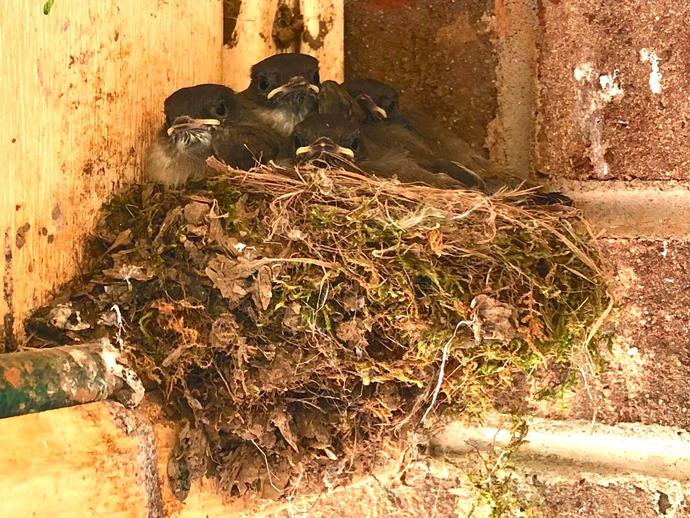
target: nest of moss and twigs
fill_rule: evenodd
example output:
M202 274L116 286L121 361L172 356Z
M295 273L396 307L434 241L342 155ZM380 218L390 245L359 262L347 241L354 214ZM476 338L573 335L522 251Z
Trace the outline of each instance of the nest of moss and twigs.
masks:
M65 343L107 333L124 346L134 367L147 382L160 388L170 409L187 420L171 470L181 497L188 491L189 478L212 473L233 494L251 492L270 497L289 494L296 486L344 481L369 460L383 440L427 422L444 411L472 413L513 403L512 399L548 395L572 380L574 351L593 347L600 318L609 301L596 247L581 214L570 206L531 206L529 192L501 192L490 197L477 192L443 190L384 181L341 170L306 167L293 171L260 168L242 172L214 163L222 175L177 191L139 185L113 199L105 208L90 250L97 252L85 274L31 320L32 333Z

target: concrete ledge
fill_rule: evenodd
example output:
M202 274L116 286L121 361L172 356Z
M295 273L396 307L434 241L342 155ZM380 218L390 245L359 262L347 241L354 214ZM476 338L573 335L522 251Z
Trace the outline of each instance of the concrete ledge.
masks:
M683 482L690 481L690 432L668 427L631 424L608 426L581 421L555 421L533 418L528 420L529 430L524 443L516 452L515 458L545 460L554 465L581 465L591 471L614 472L620 475L636 474L673 479ZM432 448L441 452L464 453L507 445L511 437L509 430L510 418L495 417L488 420L486 426L469 426L459 423L451 423L430 441Z
M560 190L574 199L577 206L581 208L596 232L607 237L621 237L625 238L646 237L662 239L690 239L690 225L687 220L690 213L690 184L674 182L657 182L591 181L582 182L572 181L556 181L549 184L550 187Z

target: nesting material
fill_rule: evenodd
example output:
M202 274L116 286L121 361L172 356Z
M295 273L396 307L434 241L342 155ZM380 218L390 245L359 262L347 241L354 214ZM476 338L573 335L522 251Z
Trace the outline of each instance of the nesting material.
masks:
M170 472L179 496L185 497L191 479L206 473L215 475L232 494L252 493L267 497L287 496L295 489L339 483L367 465L379 445L387 439L431 423L442 411L475 414L485 409L513 404L509 399L541 397L572 381L574 350L594 346L593 334L608 300L595 244L578 211L568 206L530 206L530 192L501 192L490 197L474 191L450 191L380 180L346 171L309 166L293 171L259 168L248 172L230 169L211 159L220 176L178 191L162 191L159 187L135 186L107 204L91 249L95 254L86 276L66 288L55 303L69 303L89 329L54 328L47 307L30 322L35 334L59 342L109 335L124 343L132 365L146 381L162 389L170 411L186 420Z

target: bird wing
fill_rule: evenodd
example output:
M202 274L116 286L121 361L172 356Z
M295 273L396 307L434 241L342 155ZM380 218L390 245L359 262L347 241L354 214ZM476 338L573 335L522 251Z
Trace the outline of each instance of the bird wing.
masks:
M368 143L367 154L377 164L384 161L390 162L391 166L386 166L381 163L378 167L395 167L402 166L414 176L428 178L424 183L436 184L440 183L444 186L481 187L482 182L478 175L461 164L457 164L436 155L431 147L421 135L411 129L396 123L381 122L365 125L362 131ZM441 175L439 179L433 180L432 175ZM448 177L456 181L449 183ZM402 176L398 175L402 181Z
M221 127L215 133L212 143L214 155L228 165L234 167L247 170L255 166L259 163L267 163L271 160L275 160L286 152L288 141L268 126L255 122L246 122Z
M444 173L434 173L423 167L404 149L386 146L385 141L376 141L365 137L364 144L366 151L366 157L357 163L358 168L367 173L383 178L397 177L402 183L420 183L439 188L462 188L466 186Z

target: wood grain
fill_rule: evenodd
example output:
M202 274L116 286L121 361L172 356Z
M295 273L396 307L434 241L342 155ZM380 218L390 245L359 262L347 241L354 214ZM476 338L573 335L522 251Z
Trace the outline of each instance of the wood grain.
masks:
M91 404L0 420L0 441L6 446L0 454L0 516L112 516L143 517L157 514L147 512L161 506L159 499L149 497L148 490L161 491L151 484L151 471L142 457L142 439L130 418L129 424L123 417L129 415L122 406L112 403Z
M214 480L207 478L200 482L193 483L188 497L182 503L173 495L167 476L167 466L175 441L177 424L163 417L159 402L148 398L141 407L133 412L114 402L99 402L0 420L0 442L11 447L0 448L0 517L65 517L100 516L116 517L181 518L244 516L253 518L287 516L295 509L309 510L319 503L320 495L305 495L289 501L253 503L236 499L232 500L220 490ZM390 473L399 473L396 463L392 468L377 470L376 478L366 477L358 478L352 485L336 488L334 494L347 492L356 487L380 487L381 480L386 480Z
M277 48L272 38L272 31L279 0L265 0L253 2L242 2L232 40L223 50L223 79L226 84L239 91L243 90L249 85L249 72L253 64L277 52ZM321 62L321 78L339 81L344 80L344 0L299 0L299 8L304 18L305 30L300 47L301 52L315 56Z
M162 120L162 100L179 86L221 80L222 0L167 0L121 0L117 2L85 2L78 0L58 0L47 17L42 12L43 1L5 0L0 3L0 97L7 103L0 131L0 155L4 160L0 196L0 245L4 246L7 232L13 258L10 266L0 261L0 276L12 281L15 328L31 308L43 302L50 291L75 273L80 255L82 239L93 227L97 209L112 191L139 178L142 153ZM9 308L5 294L0 303L0 325ZM16 233L23 228L25 232L19 240Z
M301 51L314 56L320 61L320 72L322 80L328 79L340 82L344 81L344 0L301 0L301 11L304 17L305 27Z
M257 0L253 1L243 1L240 7L237 22L231 43L223 47L222 56L223 80L225 84L238 91L246 89L250 81L249 77L251 66L264 58L276 53L277 49L272 37L272 31L279 0Z

